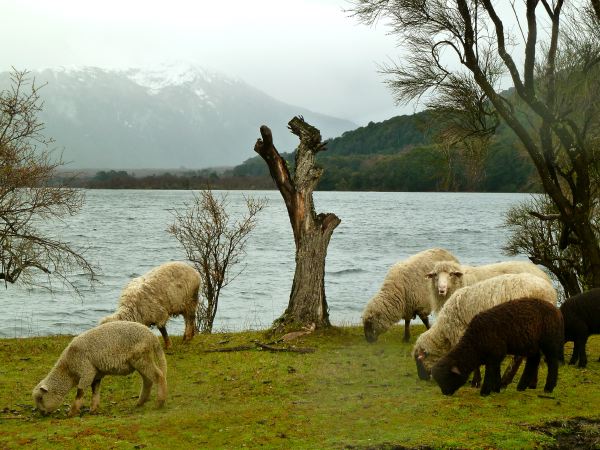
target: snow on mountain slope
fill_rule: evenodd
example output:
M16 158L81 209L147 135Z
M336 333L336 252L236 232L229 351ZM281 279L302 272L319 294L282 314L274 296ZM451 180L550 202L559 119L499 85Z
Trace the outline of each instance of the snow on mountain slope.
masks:
M324 138L334 137L357 127L352 122L323 115L281 102L237 79L190 64L171 64L151 68L119 70L110 70L92 67L51 68L33 72L37 85L46 84L39 92L45 103L41 118L46 124L46 134L55 138L57 147L63 151L63 158L70 168L135 169L144 168L195 168L236 165L254 156L253 147L262 124L268 125L273 131L276 146L281 152L292 151L297 144L297 138L287 130L287 123L294 115L303 115L307 121L320 129ZM8 73L1 73L0 86L5 89L8 85Z

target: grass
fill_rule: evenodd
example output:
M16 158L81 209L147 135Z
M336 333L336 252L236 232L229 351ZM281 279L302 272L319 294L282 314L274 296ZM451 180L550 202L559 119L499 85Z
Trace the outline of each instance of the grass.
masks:
M155 389L151 401L142 408L134 407L141 383L139 375L106 377L103 381L99 414L91 415L85 407L80 417L66 418L66 411L76 392L71 390L63 408L49 416L42 416L32 408L31 390L47 373L70 340L67 336L0 340L0 448L169 448L359 448L537 448L554 444L555 436L540 431L544 423L579 418L591 420L592 431L597 435L600 416L600 336L593 336L588 343L589 364L585 370L566 365L560 369L558 386L551 395L545 395L541 389L517 392L514 383L501 393L481 398L477 390L466 386L450 397L443 396L434 382L418 381L410 352L413 345L401 343L402 330L398 327L383 335L377 344L366 344L359 327L344 327L316 333L294 342L298 347L315 347L315 353L271 353L260 349L227 353L208 353L204 350L247 344L254 340L266 340L260 332L224 333L196 337L190 345L183 345L178 337L174 337L174 347L167 352L169 396L166 408L155 409ZM545 379L545 366L540 371L540 387ZM413 327L413 339L424 328ZM565 351L569 357L572 347L568 344ZM85 393L88 408L90 393Z

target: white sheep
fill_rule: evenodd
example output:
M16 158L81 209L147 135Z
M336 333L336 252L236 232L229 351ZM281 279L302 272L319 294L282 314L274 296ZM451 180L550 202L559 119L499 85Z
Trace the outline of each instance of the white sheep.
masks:
M441 248L434 248L416 254L403 261L398 262L390 268L378 293L369 300L362 314L365 337L370 342L375 342L380 334L384 332L401 319L405 320L404 341L407 342L410 338L410 321L418 315L425 325L429 327L428 316L431 311L431 292L425 280L426 274L432 269L435 262L449 260L458 261L451 253Z
M548 275L534 264L526 261L510 261L491 264L480 266L470 266L462 265L454 261L442 261L436 263L433 268L427 275L430 280L430 285L432 292L431 298L433 299L432 312L437 313L442 307L446 301L457 289L474 284L480 281L500 275L506 274L523 273L528 273L538 276L550 283L552 283Z
M139 323L124 321L117 321L100 325L85 332L74 338L62 353L54 366L45 378L34 388L32 395L36 408L45 414L54 411L61 403L72 387L77 386L77 395L69 411L70 416L78 414L83 402L84 390L91 385L92 399L90 412L95 412L99 405L99 389L102 378L106 375L127 375L135 371L139 372L143 380L143 384L137 405L141 406L148 400L153 383L157 383L158 389L157 396L159 408L164 405L167 395L167 364L163 350L159 340L147 327Z
M171 316L183 315L185 322L184 342L192 339L195 332L195 321L201 278L199 273L191 266L182 262L170 262L158 266L142 276L131 280L121 293L118 309L114 314L104 317L99 323L121 320L138 322L148 326L155 325L161 333L167 348L171 347L171 342L166 329L166 324Z
M432 366L457 343L463 334L472 318L478 313L505 302L525 297L543 300L556 306L557 294L551 283L538 276L527 273L509 274L497 276L457 290L448 300L438 314L432 327L417 338L413 351L419 377L423 379L429 379Z

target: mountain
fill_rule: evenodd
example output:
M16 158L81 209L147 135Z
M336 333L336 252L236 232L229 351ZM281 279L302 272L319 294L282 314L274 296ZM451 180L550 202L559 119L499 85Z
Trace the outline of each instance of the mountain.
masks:
M45 84L39 92L45 104L39 118L46 123L45 135L56 139L56 148L63 151L63 160L68 163L67 168L94 168L109 169L198 168L235 165L254 155L253 147L263 123L272 129L276 146L283 151L292 151L299 141L287 129L287 123L294 115L303 115L307 121L321 130L324 139L337 136L357 126L352 122L320 114L279 101L240 80L195 66L185 65L167 65L152 69L110 70L92 67L47 69L30 73L37 85ZM9 73L1 73L0 86L6 89L9 85Z

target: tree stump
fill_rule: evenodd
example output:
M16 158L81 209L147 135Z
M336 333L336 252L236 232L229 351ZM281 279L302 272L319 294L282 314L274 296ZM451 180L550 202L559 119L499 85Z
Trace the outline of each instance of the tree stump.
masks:
M305 326L314 323L317 328L330 326L324 283L327 249L332 233L341 221L334 213L315 214L312 194L324 170L315 166L316 153L325 150L325 144L321 142L320 131L306 122L302 117L294 117L288 124L288 128L301 140L296 152L293 178L286 163L274 146L271 130L265 125L260 127L261 139L257 140L254 149L267 163L271 176L275 182L285 202L293 232L296 249L296 267L288 307L280 318L275 321L274 329Z

